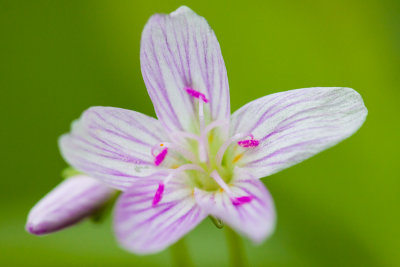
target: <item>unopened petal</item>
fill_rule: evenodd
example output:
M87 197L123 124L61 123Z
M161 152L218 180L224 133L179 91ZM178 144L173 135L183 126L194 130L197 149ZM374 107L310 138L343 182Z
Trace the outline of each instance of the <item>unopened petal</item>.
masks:
M146 254L159 252L175 242L191 230L200 222L204 219L206 215L196 204L191 189L183 184L174 181L169 182L165 187L162 198L158 203L153 202L155 194L158 190L159 180L153 180L149 179L135 182L132 187L123 193L120 197L116 205L114 220L114 226L117 238L122 247L132 252L139 254Z
M115 191L94 179L84 175L76 175L64 181L51 191L34 206L29 213L26 225L26 230L31 233L37 235L47 234L56 231L60 230L76 223L95 212L105 204L113 195Z
M84 112L80 119L73 124L71 132L62 136L59 141L60 150L65 160L76 169L93 177L99 179L110 186L122 190L129 187L136 178L148 176L155 171L154 158L151 152L152 147L165 140L165 134L159 122L155 119L140 113L124 109L108 107L92 107Z
M275 226L276 218L274 206L272 198L262 182L257 179L250 179L242 179L234 181L230 186L233 196L224 191L210 192L196 189L195 194L196 200L200 207L210 214L220 219L234 229L251 240L256 243L260 243L273 233Z
M332 146L354 134L361 126L365 120L367 114L367 110L360 95L351 88L331 87L318 87L293 90L269 95L249 103L241 108L232 115L231 134L244 133L250 133L260 142L257 147L245 150L237 164L259 178L267 176L300 162Z
M225 65L217 38L205 19L197 14L187 7L183 6L170 14L158 14L151 17L146 25L142 34L140 55L142 72L144 80L155 109L157 116L169 130L193 131L196 126L194 123L198 117L197 104L194 95L201 96L199 100L206 102L205 107L206 120L228 120L230 115L229 87ZM196 92L196 94L189 93Z

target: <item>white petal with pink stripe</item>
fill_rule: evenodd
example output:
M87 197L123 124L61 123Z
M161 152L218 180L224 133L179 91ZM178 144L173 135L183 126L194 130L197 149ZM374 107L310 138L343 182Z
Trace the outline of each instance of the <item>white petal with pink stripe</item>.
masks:
M161 179L150 179L148 180L135 182L133 186L122 194L116 206L114 222L116 234L120 243L125 249L141 254L153 253L162 250L179 239L191 230L208 215L207 213L197 205L193 194L193 190L184 183L179 181L170 182L163 193L163 198L161 202L156 205L152 205L155 192Z

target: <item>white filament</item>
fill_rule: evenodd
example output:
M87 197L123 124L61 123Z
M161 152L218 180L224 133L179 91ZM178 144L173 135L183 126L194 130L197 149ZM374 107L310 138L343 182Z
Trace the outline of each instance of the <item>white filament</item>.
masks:
M218 184L219 186L225 190L228 194L228 195L232 195L233 194L229 187L228 186L220 176L217 171L214 170L210 175Z
M163 145L167 148L177 152L181 154L186 158L193 162L196 162L196 158L194 154L189 150L186 149L186 148L179 144L176 144L168 142L163 142L159 144L152 148L152 152L153 156L155 156L154 153L155 148L158 148L156 147L163 149Z
M208 162L209 159L208 158L207 148L206 146L207 142L204 141L203 138L200 137L198 141L199 158L200 162ZM199 100L199 121L200 131L200 135L201 137L205 127L204 114L204 102Z

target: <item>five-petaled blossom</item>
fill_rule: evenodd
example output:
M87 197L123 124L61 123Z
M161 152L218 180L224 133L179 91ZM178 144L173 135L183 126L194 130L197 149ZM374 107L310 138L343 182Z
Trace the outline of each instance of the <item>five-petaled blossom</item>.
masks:
M272 199L264 185L259 179L296 164L352 135L364 122L367 112L360 95L351 88L331 87L327 88L319 87L293 90L265 96L247 104L231 115L228 82L225 65L216 36L205 20L186 7L181 7L168 15L157 14L151 17L143 31L140 54L142 74L157 115L158 120L133 111L109 107L93 107L84 112L80 119L73 124L71 132L62 136L59 141L62 155L71 166L111 187L122 191L114 211L114 225L117 238L123 247L136 253L152 253L162 250L182 237L209 215L220 219L241 234L257 243L261 242L274 231L275 213Z

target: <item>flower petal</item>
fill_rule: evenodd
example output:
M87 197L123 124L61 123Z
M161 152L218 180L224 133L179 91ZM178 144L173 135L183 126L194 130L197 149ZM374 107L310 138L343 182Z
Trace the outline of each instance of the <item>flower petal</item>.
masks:
M110 199L115 191L94 179L84 175L76 175L64 181L56 187L36 204L31 210L28 216L26 227L27 231L33 234L38 235L46 234L63 229L78 222L93 213L104 205L106 201Z
M367 114L367 110L360 95L352 89L335 87L329 88L318 87L293 90L269 95L249 103L241 108L232 115L231 134L242 133L252 133L260 142L260 146L249 149L242 149L243 153L240 157L238 165L259 178L267 176L300 162L336 144L356 132L364 122Z
M153 102L157 116L169 130L184 130L192 132L196 130L197 125L194 124L198 117L197 107L194 100L185 89L189 88L197 91L204 95L209 101L205 106L206 119L219 120L228 120L230 115L229 88L226 70L219 44L214 33L204 18L199 16L187 7L183 6L168 15L158 14L151 17L146 25L142 34L141 47L141 65L143 77L150 96Z
M212 215L220 219L237 231L257 243L261 242L270 235L274 231L276 218L274 206L272 198L262 182L257 179L243 179L232 182L230 188L238 200L247 200L242 202L243 204L234 203L229 195L225 191L209 192L198 189L195 190L195 197L198 205Z
M157 191L160 179L147 179L134 182L132 187L123 193L117 202L114 219L115 219L114 226L117 237L122 247L135 253L142 254L154 253L160 251L175 242L192 229L205 218L206 214L196 205L191 189L183 184L173 181L169 182L165 187L161 201L157 205L152 205L154 197Z
M154 164L154 157L151 152L153 146L163 141L165 135L160 123L155 119L133 111L109 107L92 107L84 112L81 118L72 125L72 129L70 133L62 136L59 141L61 152L65 160L76 169L93 177L101 180L110 186L122 190L130 186L130 185L135 178L148 176L157 170Z

